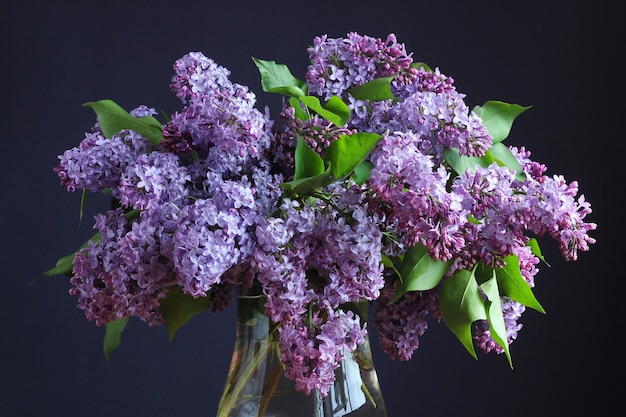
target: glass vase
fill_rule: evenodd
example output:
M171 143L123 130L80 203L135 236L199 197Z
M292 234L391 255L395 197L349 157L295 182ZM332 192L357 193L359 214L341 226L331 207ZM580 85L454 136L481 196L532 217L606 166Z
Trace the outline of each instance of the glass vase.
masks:
M218 409L217 417L387 417L385 406L373 362L368 338L353 352L348 352L335 373L335 383L325 398L316 390L308 394L295 390L295 382L284 376L276 332L272 328L272 324L264 312L265 297L261 296L238 296L237 301L237 325L236 340L225 387Z

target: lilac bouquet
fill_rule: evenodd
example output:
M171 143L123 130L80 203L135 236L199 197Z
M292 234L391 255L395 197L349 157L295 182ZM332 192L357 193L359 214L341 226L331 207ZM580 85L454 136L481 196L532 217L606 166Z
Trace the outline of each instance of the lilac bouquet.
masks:
M510 355L509 347L521 328L519 320L526 307L544 312L532 291L539 263L544 261L536 238L546 235L556 240L564 259L574 261L596 241L587 234L597 226L583 220L592 211L575 182L568 183L561 175L547 176L547 166L532 160L529 149L503 145L515 118L529 108L493 100L470 109L450 76L414 60L392 33L385 40L349 32L345 38L316 37L308 50L310 64L303 80L294 77L284 64L252 58L260 72L262 91L283 95L283 104L277 119L255 108L256 96L247 87L230 81L230 71L199 52L190 52L175 62L171 88L183 106L161 123L154 108L141 105L128 112L109 99L86 103L97 115L96 123L77 147L64 151L55 170L67 191L110 193L113 206L95 217L96 234L77 251L60 259L45 275L68 275L78 306L90 321L106 326L104 350L107 358L118 345L127 320L134 315L151 326L166 324L171 339L180 327L200 311L221 311L237 294L264 294L266 314L275 325L285 376L295 381L298 391L327 393L334 380L333 373L344 352L354 350L370 329L377 332L381 348L393 358L409 360L430 323L443 321L474 358L476 349Z

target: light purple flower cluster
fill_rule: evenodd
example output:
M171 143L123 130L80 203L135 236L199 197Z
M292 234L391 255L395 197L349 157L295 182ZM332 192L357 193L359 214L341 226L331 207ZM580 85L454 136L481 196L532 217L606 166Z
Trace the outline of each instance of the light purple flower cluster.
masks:
M306 79L310 92L328 99L333 95L341 96L352 87L361 85L376 78L393 76L397 84L409 84L415 77L416 69L410 67L412 61L403 44L398 43L394 34L391 34L384 40L352 32L347 34L345 38L330 38L326 35L315 37L312 45L308 50L311 63L306 74Z
M576 200L578 190L576 181L567 185L562 176L532 178L529 171L525 181L517 180L512 171L494 164L486 168L477 167L474 173L465 172L454 179L453 190L464 196L462 203L480 223L468 223L468 250L458 258L475 258L491 266L497 266L498 259L515 253L517 248L526 244L529 238L525 233L529 231L538 236L548 234L558 242L563 256L567 260L576 260L578 251L587 251L596 240L587 234L597 226L593 223L586 223L584 219L591 211L589 203L581 196ZM520 159L523 168L534 165ZM529 151L518 155L530 156Z
M322 317L319 312L312 314L308 324L300 323L290 323L282 325L279 329L281 353L281 361L286 365L285 376L295 381L296 389L310 394L312 390L318 390L322 396L326 396L335 381L334 372L345 355L353 351L363 342L366 331L365 327L361 327L360 318L351 311L330 310Z
M562 176L547 177L545 165L532 161L526 148L507 148L524 171L519 173L495 163L457 173L446 160L445 151L453 147L462 156L483 157L493 142L479 115L470 110L451 78L429 67L412 65L413 59L392 33L384 40L349 32L345 38L316 37L308 51L311 62L305 77L309 92L323 100L337 95L351 112L346 124L338 127L318 114L304 119L285 99L278 124L255 107L256 97L247 87L229 81L230 72L199 52L191 52L176 61L170 87L184 105L163 126L163 139L155 145L133 130L123 130L107 139L98 122L79 145L60 155L56 172L67 190L109 191L119 207L96 216L95 228L100 234L74 256L70 293L78 297L78 307L98 325L135 315L152 326L164 322L159 303L175 285L191 297L209 297L211 311L221 311L235 291L252 287L266 297L266 313L277 329L285 375L295 381L298 390L326 395L334 382L334 372L345 355L363 342L368 328L359 306L373 304L372 327L377 330L381 348L393 358L409 360L432 321L440 321L440 287L457 272L479 265L500 269L508 256L515 255L523 279L533 288L539 259L528 246L532 234L556 239L565 260L573 260L596 241L587 233L597 226L584 220L592 210L574 182L568 184ZM362 132L378 134L381 138L359 167L368 170L365 177L330 178L310 193L289 192L297 164L296 146L300 137L309 149L318 162L335 141ZM435 289L397 293L401 277L389 262L401 261L408 248L423 246L432 260L449 262L451 266ZM501 299L507 340L516 339L525 306L504 295ZM353 88L389 76L391 98L369 100L355 99ZM504 350L493 337L487 320L474 323L473 341L485 352ZM156 115L153 109L141 105L130 113L136 118Z
M195 51L184 56L174 66L176 73L170 87L182 101L187 104L181 111L175 113L165 127L164 135L168 149L175 153L194 152L198 157L211 171L221 174L227 179L238 179L254 166L258 165L263 153L270 145L271 137L269 133L272 123L267 114L263 114L255 107L256 97L247 87L235 83L231 83L228 79L230 72L202 54Z
M232 293L234 277L226 272L247 262L252 252L255 225L271 211L280 195L281 174L270 174L266 152L271 140L271 121L255 108L255 96L244 87L230 82L227 70L199 53L189 53L176 62L172 88L185 105L164 127L164 140L155 146L132 130L126 130L106 139L98 122L78 147L64 152L55 170L69 191L84 188L90 191L109 190L121 207L98 216L95 226L101 236L75 255L71 293L79 297L78 305L89 319L101 324L135 315L151 325L163 323L158 301L165 296L170 285L177 285L194 297L209 297L214 303L210 308L221 309L226 301L224 290ZM157 114L153 109L141 106L131 112L135 118ZM140 216L127 219L123 213L132 209L140 210Z
M222 189L211 198L197 200L195 204L183 207L174 237L174 262L179 283L187 293L196 297L205 295L216 284L221 283L221 277L230 268L248 258L251 254L253 242L250 235L252 223L258 214L251 190L236 183L222 183Z
M66 187L68 191L73 192L77 189L84 189L94 192L100 192L109 188L113 189L114 197L119 197L117 186L122 175L138 156L145 153L149 144L147 140L131 131L124 131L120 132L109 139L104 137L97 124L92 131L85 134L85 138L79 146L67 150L59 156L60 164L53 170L59 175L62 185Z
M305 77L310 91L327 99L333 95L344 96L348 101L353 114L347 127L364 131L380 133L410 130L421 136L420 146L423 153L434 154L440 161L443 148L457 147L462 155L482 156L491 144L491 139L478 116L468 108L464 101L465 96L456 90L453 79L446 76L437 69L413 68L411 54L407 54L404 45L398 43L392 33L384 42L380 39L349 33L346 38L315 37L313 46L308 49L311 63ZM403 100L389 99L370 103L366 100L356 100L350 93L350 89L381 77L393 77L391 85L394 96Z
M363 339L365 325L351 312L343 312L341 305L376 300L384 284L381 260L381 234L377 217L367 213L360 188L337 182L324 190L324 198L311 203L284 199L278 214L262 221L257 229L257 244L252 265L267 297L267 314L273 322L279 323L282 359L287 367L286 375L296 381L297 385L307 392L315 388L325 395L334 380L333 373L346 352L352 351Z
M178 156L170 153L155 152L144 155L139 155L127 168L119 179L117 188L120 192L119 201L124 206L139 209L147 209L151 204L157 207L164 203L180 201L189 193L185 186L191 180L186 168L180 165Z

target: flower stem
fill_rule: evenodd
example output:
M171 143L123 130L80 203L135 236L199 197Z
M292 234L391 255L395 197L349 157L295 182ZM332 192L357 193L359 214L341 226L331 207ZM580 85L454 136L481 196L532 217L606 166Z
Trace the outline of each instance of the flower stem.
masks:
M241 373L233 369L229 373L229 382L224 391L219 404L218 415L217 417L227 417L234 406L242 391L259 365L264 359L271 348L271 343L261 341L259 348L251 358L244 364L245 366ZM233 387L232 377L239 376ZM238 360L236 367L239 367L240 363ZM237 353L241 356L241 351Z

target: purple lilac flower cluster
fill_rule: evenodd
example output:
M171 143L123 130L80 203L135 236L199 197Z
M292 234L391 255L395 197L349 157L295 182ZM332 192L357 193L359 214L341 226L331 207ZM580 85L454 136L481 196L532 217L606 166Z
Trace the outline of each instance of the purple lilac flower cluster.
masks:
M308 392L316 388L325 396L334 381L334 371L346 352L352 352L362 341L367 328L352 311L344 312L341 305L376 300L383 286L381 255L381 235L378 218L367 212L360 189L354 185L337 183L323 190L325 197L314 202L283 199L280 208L280 215L264 220L257 229L258 246L251 264L268 298L267 313L273 322L280 323L280 349L287 376L295 380L298 389Z
M109 191L121 206L97 217L95 227L99 232L100 240L92 241L75 255L71 293L79 297L78 305L90 319L102 324L132 316L138 316L150 325L163 323L158 301L165 296L170 285L178 285L194 297L207 296L223 305L225 295L217 293L232 290L233 277L226 272L247 262L253 253L255 226L275 206L282 176L270 173L265 151L271 140L271 120L255 108L255 96L246 87L229 82L229 71L199 53L189 53L176 62L171 88L185 105L181 111L174 114L164 127L164 140L152 148L147 140L131 130L106 138L97 123L78 147L65 151L55 169L68 191L84 188L90 191ZM154 110L141 105L130 113L134 118L156 115ZM131 209L140 210L138 218L127 218L124 213Z
M325 396L334 382L334 371L345 354L362 342L368 330L366 320L346 305L373 304L372 327L377 330L381 348L393 358L410 359L430 321L442 319L438 304L441 285L456 272L481 264L498 269L508 255L516 255L523 279L533 288L539 258L529 249L529 233L554 237L565 259L572 260L596 241L587 234L597 226L584 220L591 210L575 183L568 183L560 176L546 177L546 166L532 161L526 148L508 148L522 168L525 179L497 164L457 173L446 163L444 150L455 147L461 156L483 157L493 141L479 116L471 111L449 77L438 70L416 65L392 33L384 40L349 32L345 38L316 37L308 51L311 63L306 74L307 91L325 100L338 95L351 112L346 125L336 126L317 114L304 121L285 100L279 125L255 108L256 96L246 87L229 81L230 72L199 52L188 53L175 63L171 87L184 106L163 125L163 140L155 145L132 130L123 130L107 139L97 122L78 147L66 151L55 170L67 190L109 191L120 207L95 217L99 236L75 255L70 290L89 319L101 324L135 315L152 326L164 322L158 305L174 284L193 297L209 297L211 310L220 311L234 291L257 285L266 297L266 314L277 327L285 373L304 393L318 390ZM334 141L361 132L379 134L380 139L366 161L372 167L367 180L356 183L353 177L338 178L305 197L286 192L280 185L293 180L296 144L299 137L321 158ZM432 259L452 265L435 289L397 294L400 277L382 258L401 258L407 249L422 244ZM376 79L389 77L393 98L371 101L354 98L350 90ZM516 339L525 306L503 295L502 306L508 341ZM504 351L492 336L487 320L475 323L474 340L483 351ZM142 105L130 113L137 118L154 116L155 110Z
M456 90L453 79L441 73L439 69L413 68L411 58L392 35L384 42L351 33L344 39L316 38L309 52L312 63L307 74L309 89L321 96L344 95L352 111L347 127L359 131L379 133L383 136L369 158L373 165L367 186L363 188L371 213L377 213L380 229L395 236L382 245L383 254L396 255L416 244L424 245L433 259L455 261L447 276L460 269L468 269L480 262L493 267L501 267L503 258L513 254L518 256L522 275L532 287L539 260L529 249L527 230L539 236L548 234L558 241L565 260L575 260L579 251L586 251L595 240L587 234L597 226L583 220L592 211L582 195L577 199L578 188L575 182L568 185L560 175L550 178L543 175L544 167L530 160L530 152L510 148L524 169L527 181L519 181L510 169L496 165L465 172L451 180L452 170L444 162L443 149L456 147L461 155L482 157L493 142L478 115L464 103L465 95ZM418 339L426 330L428 315L440 320L437 304L439 286L429 291L407 293L393 303L397 278L393 274L387 278L383 294L375 303L374 325L378 330L381 347L393 357L408 360L419 344ZM349 89L380 77L393 77L391 84L394 99L369 102L352 98ZM512 342L521 326L517 321L525 307L503 296L503 307L508 340ZM485 352L503 350L491 337L486 322L477 324L475 340Z
M307 49L311 63L306 74L306 81L311 92L327 99L334 95L340 96L352 87L361 85L376 78L393 76L399 84L408 84L415 78L416 69L410 67L412 60L411 56L407 53L404 45L397 42L396 36L390 33L384 41L378 38L352 32L347 34L345 38L330 38L326 35L315 37L312 46Z

